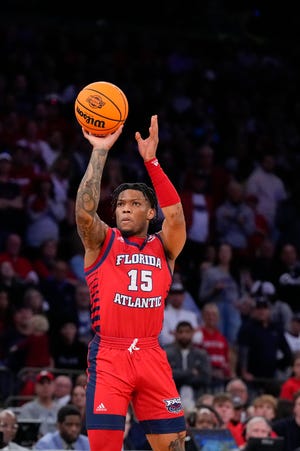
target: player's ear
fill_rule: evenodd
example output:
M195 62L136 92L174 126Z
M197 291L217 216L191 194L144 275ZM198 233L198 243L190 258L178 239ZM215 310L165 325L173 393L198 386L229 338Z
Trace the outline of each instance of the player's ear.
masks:
M148 211L147 219L150 221L156 216L156 210L154 208L150 208Z

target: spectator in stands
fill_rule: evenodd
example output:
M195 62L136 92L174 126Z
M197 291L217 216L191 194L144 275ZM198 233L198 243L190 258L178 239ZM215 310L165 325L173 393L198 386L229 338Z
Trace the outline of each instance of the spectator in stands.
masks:
M274 421L276 419L277 415L277 407L278 401L276 397L270 394L263 394L259 396L258 396L252 401L253 411L253 415L256 416L260 416L265 418L270 422Z
M29 308L31 308L34 314L41 314L47 316L49 309L49 305L47 301L44 297L41 291L38 287L34 287L28 286L30 287L25 288L23 299L23 305Z
M87 345L93 337L94 333L91 326L90 311L90 295L88 287L86 282L77 282L75 286L74 298L75 302L75 317L77 324L77 330L78 340Z
M300 390L300 352L293 354L292 374L282 383L279 396L280 399L284 399L292 401L295 393Z
M274 155L271 152L267 151L262 154L259 162L247 178L246 181L245 187L247 195L255 195L258 199L257 211L267 219L271 232L271 237L276 238L275 215L279 203L287 197L287 192L284 184L281 178L276 173L276 169L275 165L276 163Z
M6 289L0 287L0 338L2 338L4 333L13 325L13 310L11 301L9 297L9 294ZM1 359L1 351L0 353L0 361Z
M247 382L254 381L258 378L269 379L276 378L277 370L285 370L290 366L292 355L289 347L284 335L283 331L278 329L271 321L271 309L270 302L265 297L257 297L252 317L241 326L238 336L238 370L242 378ZM279 351L281 351L281 355L279 357Z
M72 389L70 398L69 403L77 407L81 414L82 423L81 432L82 434L87 435L86 422L86 388L81 385L77 385L75 384Z
M241 378L235 377L228 381L225 387L225 392L230 393L234 402L235 412L235 418L239 418L239 421L245 422L248 416L247 409L249 405L250 401L250 395L248 387L246 383Z
M22 358L22 353L16 352L12 354L8 351L12 348L10 347L17 345L22 341L27 338L31 330L30 322L33 315L32 310L27 307L21 306L14 309L13 314L13 322L11 326L7 330L3 332L0 342L2 359L3 363L9 368L17 373L24 365L24 355Z
M173 377L182 399L183 405L189 408L193 407L199 390L207 387L210 382L211 376L211 367L210 360L205 350L200 349L193 344L194 327L187 321L180 321L177 325L175 331L175 342L165 346L166 353L173 372Z
M221 418L223 423L222 427L229 429L235 440L238 445L242 444L241 443L242 429L242 422L234 422L234 403L232 398L230 394L225 392L219 392L214 395L213 403L212 407L214 408Z
M182 321L186 321L190 323L195 331L199 328L199 323L197 315L193 312L184 308L183 304L185 296L185 292L184 288L182 284L177 282L172 282L168 295L166 299L166 305L164 315L164 320L162 330L159 337L161 345L164 347L170 344L175 342L175 333L178 323ZM193 336L194 342L198 337Z
M197 407L188 413L187 417L187 421L188 427L191 427L199 429L210 429L219 428L223 426L223 421L218 413L212 406L204 405L198 405Z
M55 377L54 382L54 399L59 406L60 407L70 402L73 386L72 377L66 374L60 374Z
M52 239L48 239L43 241L40 246L36 256L33 260L33 266L39 277L40 281L46 280L52 276L55 265L58 259L59 249L59 245L57 240Z
M23 250L23 241L21 236L15 233L10 233L7 237L5 243L5 247L4 251L0 255L0 264L4 261L8 261L12 264L17 277L25 284L37 285L39 283L39 279L37 274L34 270L32 265L29 259L24 255Z
M292 353L296 353L300 352L300 313L295 313L291 319L290 325L284 334Z
M279 256L278 267L276 273L276 279L275 283L277 287L278 294L281 300L285 301L295 313L300 312L300 263L298 251L294 245L287 243L282 246L279 251Z
M225 336L220 332L219 325L219 321L220 315L219 310L216 304L212 302L208 302L202 309L202 317L203 325L200 326L200 331L202 335L202 339L199 346L205 350L209 356L212 370L212 381L215 385L219 385L223 386L225 381L232 376L232 371L230 359L230 351L228 342Z
M10 261L3 261L0 265L0 288L6 290L9 296L12 306L19 306L22 301L25 287L20 278L16 274L12 264Z
M217 263L203 272L200 286L199 297L201 303L213 302L217 305L220 314L219 319L219 327L220 331L226 338L232 348L236 343L237 334L241 323L241 318L240 313L237 307L240 296L239 287L237 282L232 273L232 247L228 244L223 243L219 247L217 255Z
M41 421L41 425L39 431L41 437L48 432L54 432L59 406L55 400L54 402L54 392L55 388L54 381L54 374L46 370L42 370L37 374L35 384L35 391L36 395L35 399L24 403L20 408L19 417L21 419L29 419Z
M266 438L271 436L272 430L271 424L266 420L266 418L259 416L254 416L248 420L245 426L244 435L244 442L240 449L244 451L247 451L247 442L250 437Z
M42 292L49 304L49 318L52 331L56 331L61 317L69 316L72 318L76 309L74 280L70 280L69 276L69 267L66 261L59 259L54 264L52 275L45 280L41 280L40 287Z
M248 238L248 255L251 261L255 260L256 256L264 240L268 239L271 234L271 231L267 220L264 215L257 211L258 200L257 196L251 195L245 196L245 201L247 205L251 208L254 214L254 218L255 228L252 234Z
M300 391L298 391L294 394L293 401L293 414L285 418L279 419L272 422L272 429L279 437L283 437L285 441L285 451L295 451L298 446L299 448L300 438Z
M172 290L175 291L177 290L178 292L182 291L182 286L184 290L184 293L183 308L187 310L191 310L192 312L196 313L198 319L199 325L201 322L201 310L198 305L194 298L191 294L187 289L183 279L185 279L184 278L181 271L177 270L173 273L172 284Z
M253 234L255 230L255 218L253 210L246 203L242 184L232 179L227 186L227 196L225 201L217 208L215 213L216 219L216 238L218 243L228 243L231 247L235 257L242 261L249 257L249 239Z
M298 173L291 181L287 198L278 203L275 218L275 225L277 229L279 234L278 238L278 242L279 246L280 246L286 243L289 243L296 247L296 249L300 250L300 241L299 237L300 221L300 207L299 203L300 195L300 182Z
M65 217L66 213L65 205L58 201L55 196L54 189L50 176L46 175L41 175L34 181L32 190L26 201L26 205L27 225L25 235L26 244L33 256L35 256L43 242L50 239L58 242L60 235L60 224Z
M205 143L199 146L193 153L193 166L198 169L204 172L207 179L207 192L212 198L216 207L220 205L224 201L228 184L231 178L229 171L222 165L218 163L216 151L210 144Z
M18 429L17 415L11 410L9 409L5 409L0 412L0 431L3 435L2 445L0 439L0 449L3 451L26 451L28 450L27 446L26 448L17 444L14 440L15 440Z
M285 302L279 299L274 285L270 281L266 280L255 280L251 288L251 296L255 298L262 296L270 302L271 316L271 321L284 331L288 329L290 323L293 316L293 312L290 306Z
M24 366L29 367L41 368L42 367L53 367L53 360L50 349L49 330L49 320L42 314L34 314L29 321L29 331L28 335L10 348L10 353L16 353L25 355L22 359Z
M81 415L79 410L74 405L65 405L60 408L57 415L56 431L47 433L37 441L34 447L35 450L53 450L70 449L84 451L89 451L90 449L89 442L87 436L80 433L81 427Z
M4 252L6 240L9 234L14 233L18 234L23 232L24 226L26 222L25 218L24 203L21 188L12 178L11 172L12 170L12 157L9 152L5 151L0 153L0 207L1 219L0 242L0 252Z
M187 283L187 287L194 297L198 296L199 273L198 268L203 259L205 249L207 244L212 239L213 223L213 218L214 210L212 197L207 194L207 182L205 173L201 170L193 169L187 175L184 188L180 194L185 215L187 231L187 240L183 250L179 257L178 264L185 275L186 273Z
M78 370L85 370L87 366L87 352L88 348L87 344L78 338L78 326L76 321L71 318L62 318L56 332L51 335L51 353L53 357L55 368Z
M251 272L253 280L266 280L271 281L274 285L275 283L276 255L276 248L275 243L270 237L266 237L262 242L260 246L257 250L255 257L251 262Z

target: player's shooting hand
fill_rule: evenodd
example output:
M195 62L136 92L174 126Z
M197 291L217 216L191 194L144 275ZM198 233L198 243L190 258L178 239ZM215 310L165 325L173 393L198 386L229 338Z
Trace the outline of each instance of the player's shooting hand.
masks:
M85 138L89 141L93 148L94 149L96 149L109 150L117 140L121 134L123 129L123 125L122 125L113 133L109 134L105 136L96 136L86 131L82 127L82 131Z
M158 118L156 114L151 117L151 121L149 129L149 136L145 139L142 138L140 132L135 132L135 138L137 142L139 152L144 161L148 161L156 157L156 152L159 140L158 133Z

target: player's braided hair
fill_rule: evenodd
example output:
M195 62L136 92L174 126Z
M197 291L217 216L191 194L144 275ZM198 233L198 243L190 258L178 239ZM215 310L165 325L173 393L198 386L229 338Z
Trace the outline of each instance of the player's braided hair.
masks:
M127 189L141 191L146 199L150 202L150 204L151 208L155 209L156 213L156 214L152 220L152 222L155 222L157 218L157 214L158 206L157 198L154 190L146 184L144 183L138 182L135 182L131 183L123 183L118 186L113 192L112 195L112 206L113 212L115 212L118 198L120 193Z

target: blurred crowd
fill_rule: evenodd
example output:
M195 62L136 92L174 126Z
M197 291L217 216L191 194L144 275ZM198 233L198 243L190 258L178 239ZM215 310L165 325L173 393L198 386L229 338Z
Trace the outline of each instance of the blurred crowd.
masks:
M126 27L107 19L86 19L78 26L57 16L56 20L26 21L21 18L1 23L0 123L0 365L17 376L12 388L2 384L1 403L10 395L34 396L36 371L21 373L24 368L85 372L87 347L92 334L89 316L89 296L83 273L83 250L74 223L74 205L77 188L88 162L90 149L74 117L74 101L78 92L90 82L104 80L117 84L128 96L129 114L122 135L107 164L100 201L101 216L109 225L115 225L110 206L112 190L123 181L149 181L138 154L134 138L134 131L148 132L142 128L152 114L158 114L160 139L158 159L180 193L186 217L187 242L178 260L172 286L166 302L165 322L160 339L168 353L176 381L188 410L195 408L198 396L208 390L212 393L223 392L229 380L237 376L244 381L254 398L264 393L291 400L300 385L299 361L300 341L300 178L300 126L299 68L296 48L288 40L280 43L254 36L204 35L194 24L191 30L133 25ZM292 386L282 394L282 387L288 380ZM153 231L159 228L161 216L160 211Z

